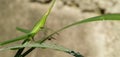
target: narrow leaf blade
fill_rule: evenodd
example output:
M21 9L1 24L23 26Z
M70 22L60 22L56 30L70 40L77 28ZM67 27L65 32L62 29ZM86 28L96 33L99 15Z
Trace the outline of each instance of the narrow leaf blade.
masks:
M13 39L2 42L0 42L0 46L1 46L12 43L20 40L27 39L28 39L28 36L29 38L31 34L27 34L20 36Z
M60 51L65 52L72 55L76 57L83 57L81 54L77 53L76 52L64 47L59 45L51 44L42 43L42 44L37 43L33 43L31 44L27 44L15 46L6 48L1 48L0 51L13 49L26 47L30 47L43 48L47 48Z
M29 33L31 31L29 30L17 27L16 28L17 30L25 33Z

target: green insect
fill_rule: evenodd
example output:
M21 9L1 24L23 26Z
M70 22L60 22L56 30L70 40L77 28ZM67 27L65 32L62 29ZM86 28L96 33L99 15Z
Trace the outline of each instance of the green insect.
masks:
M53 0L52 3L52 5L50 7L40 20L35 24L33 28L30 32L25 34L25 35L20 36L10 40L6 41L0 43L0 46L3 45L7 44L21 40L26 39L33 38L39 31L43 29L46 22L46 20L52 9L54 5L56 0ZM22 29L22 31L23 31L23 30ZM24 31L25 31L25 30L24 29Z

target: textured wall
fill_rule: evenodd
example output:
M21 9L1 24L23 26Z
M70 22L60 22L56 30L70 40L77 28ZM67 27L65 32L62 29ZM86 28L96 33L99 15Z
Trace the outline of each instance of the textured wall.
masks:
M119 21L104 21L102 22L94 22L80 25L72 27L68 29L61 32L60 31L60 35L56 36L55 35L56 40L48 41L49 42L53 42L64 46L79 52L85 56L86 57L119 57L120 55L120 50L119 46L120 42L119 35ZM13 1L7 0L0 0L0 41L6 40L17 36L22 33L16 31L15 28L18 27L22 27L28 29L30 29L37 20L42 16L44 12L48 9L50 0L11 0ZM120 7L119 8L120 2L119 0L57 0L57 1L47 21L47 27L52 28L50 29L56 30L66 25L74 22L80 20L90 17L91 17L103 14L112 13L119 13ZM73 57L69 55L64 53L47 49L43 50L39 49L37 49L31 53L28 57ZM13 51L2 51L4 52L0 52L0 56L7 57L14 57L12 56L16 53ZM40 35L37 36L40 37ZM16 44L18 44L17 42Z

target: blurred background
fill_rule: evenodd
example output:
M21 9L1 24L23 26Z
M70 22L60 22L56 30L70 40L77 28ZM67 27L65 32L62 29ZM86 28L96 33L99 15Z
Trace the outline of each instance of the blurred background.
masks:
M68 48L76 51L79 52L86 57L119 57L120 55L120 38L119 40L120 34L120 25L119 27L120 21L101 21L97 22L94 22L78 25L67 29L59 33L59 35L55 35L55 41L54 39L46 42L51 43L51 42L61 45L62 45ZM30 30L33 26L41 17L47 10L49 8L51 1L52 0L0 0L0 42L11 39L13 38L21 35L24 34L16 30L16 27L20 27L22 28L29 29ZM120 1L118 0L57 0L55 5L51 13L48 18L46 25L46 26L54 31L64 26L72 23L77 21L92 17L104 14L120 13ZM28 57L74 57L70 55L63 52L47 49L38 49L40 48L36 49L27 56ZM10 51L4 51L0 52L0 56L3 57L13 57L16 51L12 51L8 50ZM7 46L17 45L22 42L16 42L14 44L10 44ZM40 38L42 34L43 33L39 33L36 38Z

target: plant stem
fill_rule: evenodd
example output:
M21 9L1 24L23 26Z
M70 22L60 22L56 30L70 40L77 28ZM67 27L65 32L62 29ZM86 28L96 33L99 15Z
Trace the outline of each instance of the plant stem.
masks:
M22 55L21 54L25 48L24 46L24 48L20 48L17 52L14 57L18 57ZM29 41L29 39L25 39L27 40L24 40L22 44L27 43L25 42Z
M21 55L21 54L25 48L20 48L17 52L14 57L22 56Z
M35 49L35 47L33 47L31 48L21 55L24 57L29 54L29 53Z

